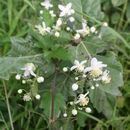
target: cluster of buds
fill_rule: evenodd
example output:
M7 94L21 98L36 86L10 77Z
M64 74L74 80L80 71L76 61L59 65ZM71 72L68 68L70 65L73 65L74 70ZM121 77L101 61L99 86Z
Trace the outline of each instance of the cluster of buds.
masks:
M34 84L34 82L40 83L44 82L44 77L40 76L39 76L35 73L36 69L35 65L32 63L27 63L22 69L21 67L21 72L22 70L21 74L18 74L15 76L16 80L20 80L22 83L23 84L29 84L30 86ZM24 93L23 98L24 101L29 101L33 98L30 97L32 97L31 90L30 88L30 92L25 92L27 91L23 89L19 89L18 92L20 94ZM38 94L36 94L35 97L38 101L40 99L40 95Z
M74 116L77 115L77 109L81 110L85 109L86 112L89 113L91 112L91 108L89 106L88 108L89 99L88 94L89 96L89 92L84 93L86 94L81 93L80 95L78 92L79 87L80 89L80 85L78 83L83 80L85 81L87 80L85 79L90 80L91 84L93 84L94 85L90 86L89 85L90 89L95 89L95 87L99 87L99 82L106 84L110 83L111 79L109 73L109 71L105 69L103 72L103 69L107 67L107 64L103 64L103 62L102 61L98 61L94 56L89 63L87 60L85 60L80 62L77 60L74 61L74 65L70 68L70 71L74 73L75 76L76 74L75 81L76 79L75 83L72 84L72 91L76 92L76 97L73 102L72 100L70 103L70 105L74 107L73 111L72 109L72 113ZM69 71L69 69L68 67L64 67L63 70L65 72ZM88 84L88 81L87 82Z

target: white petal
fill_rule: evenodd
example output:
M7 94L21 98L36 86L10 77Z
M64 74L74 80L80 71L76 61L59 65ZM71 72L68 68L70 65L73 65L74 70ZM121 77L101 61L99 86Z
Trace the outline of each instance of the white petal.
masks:
M65 10L65 7L62 5L58 5L58 7L61 11Z
M92 67L88 67L84 69L84 73L88 72L92 70Z
M68 3L66 7L67 9L71 9L72 5L72 3Z
M86 63L88 61L85 60L81 62L80 65L82 65Z
M77 66L73 66L69 69L72 71L77 68Z
M36 77L36 74L32 71L30 71L30 74L35 77Z
M96 58L92 58L91 63L92 67L93 66L97 65L97 59Z
M79 65L79 61L77 60L75 60L74 63L75 65Z
M59 16L61 17L65 16L65 12L63 12L65 11L61 12Z

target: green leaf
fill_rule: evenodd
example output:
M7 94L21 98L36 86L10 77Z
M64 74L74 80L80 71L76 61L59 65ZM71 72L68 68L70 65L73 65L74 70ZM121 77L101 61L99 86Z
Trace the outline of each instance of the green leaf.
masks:
M130 3L129 1L127 8L126 15L129 22L130 22Z
M52 102L52 93L51 92L47 92L43 94L42 101L40 105L40 107L44 109L44 112L48 118L49 117L51 116ZM55 93L54 102L54 115L55 117L59 117L59 115L61 112L61 110L63 110L65 106L65 100L63 95L59 93Z
M86 122L87 116L79 112L78 111L77 118L77 122L80 127L84 127L86 124Z
M95 18L99 20L102 20L104 16L103 12L101 11L101 7L100 0L82 0L82 4L83 12L90 15L90 16Z
M123 4L124 4L125 0L111 0L111 1L113 5L113 6L117 7Z
M10 76L14 73L18 73L23 66L27 63L29 62L36 63L38 64L41 59L40 57L42 57L42 54L38 54L36 55L29 56L13 57L4 57L0 58L0 78L8 80Z
M116 12L112 14L111 21L113 24L117 24L119 22L120 18L120 13Z
M98 112L102 112L107 118L111 118L112 116L115 104L115 97L110 94L104 92L99 88L97 88L93 90L90 90L90 96L89 94L90 98L90 99L94 106L97 110Z

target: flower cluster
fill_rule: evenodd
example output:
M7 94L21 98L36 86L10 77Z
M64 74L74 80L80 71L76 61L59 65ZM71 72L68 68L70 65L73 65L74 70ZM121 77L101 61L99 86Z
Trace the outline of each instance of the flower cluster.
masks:
M75 11L72 7L72 3L69 3L65 5L58 4L59 14L54 13L53 6L54 5L52 5L50 0L46 0L43 2L41 2L41 6L43 6L45 10L47 10L52 18L54 22L52 26L51 24L49 28L44 21L45 21L43 17L42 16L44 12L43 10L40 10L40 16L41 14L40 18L42 19L42 24L39 24L35 26L39 33L44 36L45 35L49 34L50 35L54 35L56 37L60 37L60 32L63 28L63 30L72 33L69 35L72 35L73 39L74 40L78 40L88 35L92 34L96 34L98 33L95 26L89 27L86 20L84 19L82 19L82 27L80 28L75 29L74 27L75 23ZM103 26L107 26L107 23L104 23Z
M75 81L76 79L75 83L72 84L72 91L76 92L76 96L77 95L74 100L74 101L69 102L71 103L69 104L75 108L72 111L72 113L74 116L77 115L77 109L81 110L85 109L86 112L89 113L91 112L91 108L89 106L88 108L89 100L89 96L88 98L89 92L89 91L84 94L82 93L78 93L78 88L79 90L80 86L78 83L80 83L80 81L84 80L86 84L86 80L87 78L87 83L90 82L91 82L91 86L88 86L90 87L86 89L95 89L95 87L99 87L100 86L99 84L100 82L106 84L110 83L111 78L109 74L109 71L105 69L105 70L103 69L107 67L107 64L103 64L103 62L102 61L98 61L95 57L90 60L92 61L89 61L85 60L80 62L77 60L74 61L74 65L70 68L70 71L74 73L75 76L76 74ZM67 72L69 69L66 67L64 67L63 70L65 72Z
M30 97L32 97L31 86L32 86L36 87L33 85L37 84L35 83L37 80L37 83L41 83L44 82L44 77L40 76L39 76L35 73L36 69L35 65L32 63L27 63L22 69L21 67L21 72L22 70L21 74L18 74L15 76L16 80L20 80L22 83L23 84L29 84L30 86L30 90L28 93L27 91L23 89L19 89L18 92L20 94L22 94L24 91L23 100L25 101L29 101L33 98ZM38 93L37 95L36 93L35 97L38 101L40 99L40 95Z

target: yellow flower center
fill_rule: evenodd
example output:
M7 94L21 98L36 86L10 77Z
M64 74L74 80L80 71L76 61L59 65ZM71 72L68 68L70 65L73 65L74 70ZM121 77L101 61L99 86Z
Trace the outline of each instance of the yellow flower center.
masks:
M41 35L45 35L46 32L45 31L42 27L40 29L39 27L39 32Z
M85 99L84 97L80 103L80 106L84 106L88 104L89 100L89 98L87 96Z
M106 84L110 83L111 79L108 75L107 77L102 77L102 81Z
M102 70L98 68L96 68L91 71L92 76L97 77L101 75L102 74Z

